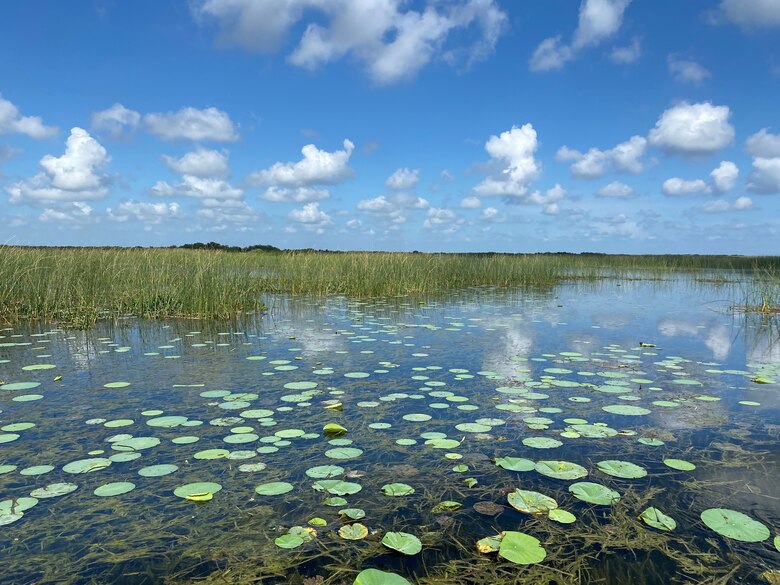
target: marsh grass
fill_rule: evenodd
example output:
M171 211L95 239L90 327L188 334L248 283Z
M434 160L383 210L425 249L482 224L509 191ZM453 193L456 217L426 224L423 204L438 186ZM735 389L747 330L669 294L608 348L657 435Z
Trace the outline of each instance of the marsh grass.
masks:
M773 315L780 314L780 270L772 268L759 270L753 275L747 287L744 291L742 301L733 307L737 310L749 313L758 313L766 315Z
M27 319L42 319L73 327L87 327L102 317L119 318L129 315L147 318L181 317L229 319L264 307L261 296L265 292L305 295L340 294L357 297L433 295L476 286L552 287L565 280L632 279L662 279L681 273L700 278L745 278L746 274L768 274L773 278L754 278L747 297L743 306L747 310L776 308L780 300L780 288L776 274L780 274L780 257L692 256L657 255L649 256L586 254L424 254L420 253L295 251L289 252L119 248L50 248L0 247L0 321L11 322Z

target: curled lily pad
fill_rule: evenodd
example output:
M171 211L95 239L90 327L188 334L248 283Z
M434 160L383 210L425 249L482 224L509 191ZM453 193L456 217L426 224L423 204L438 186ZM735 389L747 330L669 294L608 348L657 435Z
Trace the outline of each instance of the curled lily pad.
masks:
M609 505L616 502L621 498L619 493L602 485L590 482L576 482L569 487L569 492L577 498L588 503L603 505Z
M626 461L614 460L605 460L597 463L598 469L604 473L616 477L627 479L641 478L647 475L646 469L638 465Z
M346 428L339 424L335 423L329 423L323 426L323 431L325 435L332 436L339 436L344 434L348 432Z
M396 574L387 572L372 568L361 571L354 580L353 585L411 585L411 583L406 579Z
M515 489L514 491L508 494L507 498L510 505L518 511L529 514L537 514L546 513L550 510L558 507L557 501L550 497L535 491Z
M745 542L760 542L769 538L770 532L766 526L743 513L728 509L719 508L715 509L707 509L701 513L701 518L705 525L719 534L733 539Z
M343 481L336 479L322 479L313 484L314 489L318 491L325 491L330 494L339 496L350 495L357 493L363 489L361 485L356 483Z
M574 463L566 461L538 461L535 465L535 470L540 474L557 479L568 480L579 479L588 475L588 471L583 467Z
M404 496L413 494L416 491L412 487L406 484L402 483L393 483L389 484L386 484L382 486L381 490L385 495L390 496Z
M479 553L486 554L493 553L498 551L500 547L501 540L500 536L484 537L476 542L476 547Z
M670 531L676 529L676 521L656 508L652 507L647 507L638 517L649 526L665 531Z
M387 532L382 539L382 545L406 555L413 555L419 553L422 549L422 545L419 539L415 536L411 534L403 532Z
M365 511L359 508L346 508L338 511L340 519L344 522L352 522L357 521L365 517Z
M532 536L524 533L512 531L508 531L503 533L498 553L502 557L516 564L528 565L538 563L544 560L546 556L546 552L539 540Z
M432 508L432 512L456 511L460 509L463 505L459 502L446 500L441 502L437 504Z
M521 472L530 471L534 469L534 462L528 459L508 456L495 458L495 465L507 470Z

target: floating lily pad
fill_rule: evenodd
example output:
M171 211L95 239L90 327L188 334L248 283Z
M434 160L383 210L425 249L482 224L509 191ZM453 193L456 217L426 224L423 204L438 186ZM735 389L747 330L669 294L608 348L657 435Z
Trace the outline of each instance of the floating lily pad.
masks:
M419 539L415 536L411 534L403 532L387 532L382 539L382 545L406 555L413 555L419 553L422 549L422 545Z
M588 475L588 470L577 464L566 461L540 461L535 464L535 470L542 475L556 479L569 480L579 479Z
M365 569L358 574L353 583L353 585L411 585L411 583L406 579L398 575L376 569Z
M173 493L178 497L187 499L189 497L204 494L213 494L218 492L223 488L220 484L212 482L196 482L183 485L176 488Z
M352 524L346 524L340 527L338 533L340 537L346 540L359 540L368 536L368 531L367 527L360 523L357 522Z
M493 553L498 551L500 547L501 539L498 535L493 537L486 537L481 539L477 541L476 546L479 553L486 554Z
M292 549L297 547L303 544L305 542L301 536L293 534L286 534L276 538L274 542L277 547L285 549Z
M627 479L632 479L645 477L647 473L646 469L640 466L630 462L617 460L604 460L596 464L599 470L611 476Z
M570 512L559 508L549 510L548 514L548 518L559 523L564 524L570 524L576 522L576 516Z
M546 513L550 510L558 507L557 501L550 497L535 491L516 489L507 495L507 499L510 505L518 511L529 514L539 514Z
M138 474L144 477L159 477L168 475L178 470L178 466L171 464L159 464L144 467L139 470Z
M41 488L36 489L31 492L30 496L37 499L50 498L62 496L72 492L78 488L77 484L69 483L53 483Z
M555 439L550 438L546 437L529 437L522 440L522 442L525 446L540 449L548 449L560 447L563 443Z
M740 512L728 509L718 508L704 510L701 514L701 518L705 525L719 534L739 541L748 542L760 542L769 538L770 532L768 528L763 524Z
M656 508L652 507L647 507L639 516L640 519L648 525L663 531L670 531L676 529L676 521Z
M225 458L230 452L226 449L208 449L202 451L196 452L193 456L194 459L203 460L211 460Z
M619 493L602 485L590 482L578 482L569 486L569 492L577 498L588 503L603 505L609 505L616 502L621 498Z
M333 459L349 459L359 457L364 452L360 449L348 447L338 447L333 449L327 450L325 453L326 456Z
M328 479L342 474L345 470L343 467L335 465L323 465L309 468L305 472L307 476L317 479Z
M333 436L339 436L344 434L348 432L346 428L339 424L335 423L329 423L323 426L323 431L326 435Z
M517 457L505 456L495 459L495 465L507 470L520 472L533 471L535 463L531 460Z
M260 495L273 496L287 493L293 490L294 486L290 483L278 481L279 482L271 482L259 485L255 488L255 492Z
M50 472L55 469L53 465L36 465L38 466L33 466L20 470L19 474L27 476L34 476L41 475Z
M394 497L411 495L415 492L414 488L406 484L402 483L390 483L382 486L381 490L385 495Z
M668 458L663 460L664 464L673 469L683 471L691 471L696 469L696 465L687 461L678 459Z
M105 497L121 495L129 492L135 489L136 485L131 482L111 482L100 486L94 490L94 495L101 497Z
M112 460L105 458L88 458L71 462L63 466L62 470L67 473L75 474L88 473L104 469L108 467L112 464Z
M544 560L546 556L546 551L541 545L540 541L534 537L524 533L512 531L506 531L503 534L499 548L498 555L516 564L528 565L538 563Z
M366 515L365 511L359 508L346 508L338 511L341 520L345 522L352 522L357 521L365 517Z
M362 489L362 485L352 482L348 482L335 479L322 479L313 484L314 489L318 491L325 491L330 494L339 496L350 495L357 493Z
M642 407L621 404L619 405L609 405L602 408L602 410L612 414L631 416L638 416L650 414L650 410Z

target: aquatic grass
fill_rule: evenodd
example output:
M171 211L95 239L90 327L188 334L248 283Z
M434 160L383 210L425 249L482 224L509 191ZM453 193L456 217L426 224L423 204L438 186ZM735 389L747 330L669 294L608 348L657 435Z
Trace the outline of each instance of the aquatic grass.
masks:
M772 315L780 313L780 269L768 268L754 272L743 293L743 300L738 304L734 305L733 309L747 313L757 313L767 315Z

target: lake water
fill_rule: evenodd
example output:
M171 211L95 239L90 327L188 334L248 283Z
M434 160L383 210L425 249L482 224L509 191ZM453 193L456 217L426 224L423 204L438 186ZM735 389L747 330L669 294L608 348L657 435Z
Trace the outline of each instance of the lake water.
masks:
M29 324L0 331L0 583L352 583L359 571L372 566L421 584L558 583L765 583L762 573L780 569L780 554L773 541L780 529L780 344L776 319L734 314L727 309L734 290L688 279L637 280L564 285L544 290L471 289L445 299L357 300L270 297L268 313L233 324L193 321L101 323L86 333ZM476 541L498 548L502 531L520 532L538 539L547 556L539 563L515 564L502 552L478 553ZM387 532L411 533L422 543L422 552L404 556L381 543ZM737 512L735 534L724 536L700 516L711 508ZM563 513L522 513L509 502L534 503L530 490L552 498ZM676 522L670 532L649 526L638 517L651 506ZM603 496L607 487L607 503L588 503L574 494ZM328 422L348 430L339 437L322 432Z

